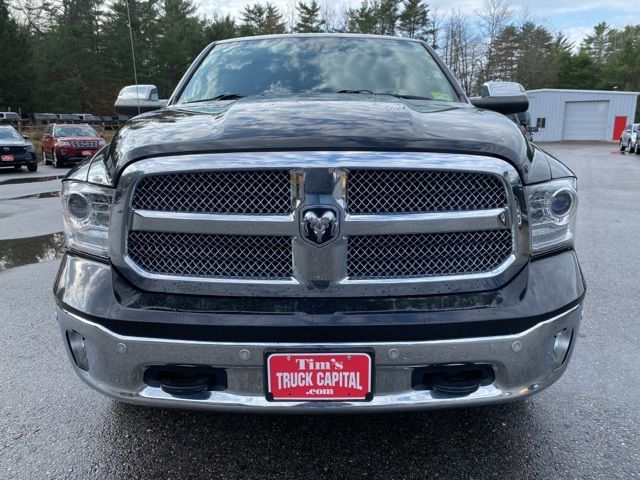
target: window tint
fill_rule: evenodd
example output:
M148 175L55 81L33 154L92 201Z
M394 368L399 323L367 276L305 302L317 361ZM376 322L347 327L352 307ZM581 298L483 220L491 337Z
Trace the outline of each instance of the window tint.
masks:
M243 95L333 93L343 90L367 90L377 93L390 93L423 97L449 101L457 101L455 93L442 71L426 49L419 43L400 40L385 39L332 37L291 37L223 43L215 47L190 79L180 98L180 103L209 99L225 93L235 93Z

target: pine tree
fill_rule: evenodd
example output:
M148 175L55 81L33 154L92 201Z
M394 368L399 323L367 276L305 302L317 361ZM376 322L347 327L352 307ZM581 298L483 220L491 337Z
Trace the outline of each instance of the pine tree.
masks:
M355 9L350 8L347 12L348 20L347 27L349 32L367 34L378 34L378 26L377 18L378 10L378 3L375 1L363 0L359 7Z
M402 11L399 16L399 27L401 32L409 38L417 38L424 39L433 34L433 29L428 27L430 26L428 5L421 0L406 0Z
M585 37L581 46L581 50L585 51L594 61L595 65L603 65L607 60L609 55L612 51L613 47L612 42L616 32L605 22L601 22L595 26L592 34Z
M229 15L222 17L214 16L213 20L207 23L204 33L205 38L208 43L220 40L237 37L239 33L239 29L234 19Z
M32 75L30 71L29 61L31 57L31 52L27 32L16 23L14 19L10 17L5 0L0 0L0 65L2 65L2 75L0 75L0 109L12 108L14 110L27 107L31 96L30 88Z
M400 2L400 0L380 0L376 10L377 28L377 33L383 35L395 35L399 17L398 13Z
M240 28L242 36L251 36L263 34L265 27L265 20L266 8L261 4L257 3L252 6L247 5L241 13L242 20L242 24Z
M326 21L320 16L321 6L314 0L309 4L303 1L298 2L296 8L298 12L299 19L293 29L294 32L303 33L315 33L322 32L324 27L326 26Z
M260 33L267 34L280 34L285 33L285 25L283 19L283 17L278 8L274 6L269 3L268 2L265 10L264 23L264 30Z
M202 21L196 16L196 8L191 0L163 0L162 9L158 24L159 35L155 47L155 60L156 78L155 82L161 93L171 93L190 64L201 50L204 43L204 29Z

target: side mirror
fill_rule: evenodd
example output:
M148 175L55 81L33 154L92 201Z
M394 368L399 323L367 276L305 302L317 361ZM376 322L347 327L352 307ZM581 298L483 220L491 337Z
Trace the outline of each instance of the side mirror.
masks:
M123 116L132 117L144 112L154 111L166 106L167 100L159 100L156 86L152 85L134 85L124 87L120 92L115 102L114 107L116 113Z
M29 135L24 134L22 135L23 139L28 140L30 138Z
M471 103L478 108L495 111L504 114L513 114L527 111L529 107L529 102L524 87L518 83L514 82L502 82L492 81L484 84L481 89L481 96L470 98Z

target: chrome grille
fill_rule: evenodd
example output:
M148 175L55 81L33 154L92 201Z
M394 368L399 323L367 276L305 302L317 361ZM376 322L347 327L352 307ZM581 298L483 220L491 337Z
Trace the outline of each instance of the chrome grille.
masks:
M261 170L259 171L214 171L179 173L147 176L142 179L136 187L133 199L133 207L137 209L173 212L222 214L290 214L292 210L290 175L288 170Z
M70 143L73 148L97 148L98 146L98 141L95 141L86 140L82 141L71 141Z
M505 188L500 178L495 175L473 172L426 170L352 170L349 175L347 186L347 211L352 214L369 214L392 213L461 211L489 209L505 207L507 203Z
M508 230L488 230L480 231L423 234L354 236L348 238L347 257L347 268L348 276L353 279L370 278L419 277L457 275L489 272L502 264L512 252L512 233Z
M292 277L292 245L291 238L286 236L269 236L225 235L131 231L128 235L128 251L131 258L138 266L149 273L167 275L191 277L217 277L255 279L283 279Z

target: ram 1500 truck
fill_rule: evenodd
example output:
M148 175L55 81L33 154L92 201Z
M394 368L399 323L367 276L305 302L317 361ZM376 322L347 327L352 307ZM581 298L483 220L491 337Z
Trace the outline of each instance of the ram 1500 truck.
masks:
M550 385L564 373L577 337L585 287L573 244L578 196L575 176L563 164L534 145L506 115L527 110L528 102L521 86L505 82L487 84L481 97L469 99L432 49L422 41L374 36L320 34L273 36L226 40L209 45L192 64L167 103L140 107L134 100L119 99L117 113L132 115L130 108L148 110L130 120L108 145L68 174L61 189L67 248L55 283L56 317L74 370L90 387L118 400L145 405L260 412L347 412L401 410L491 404L526 398Z

